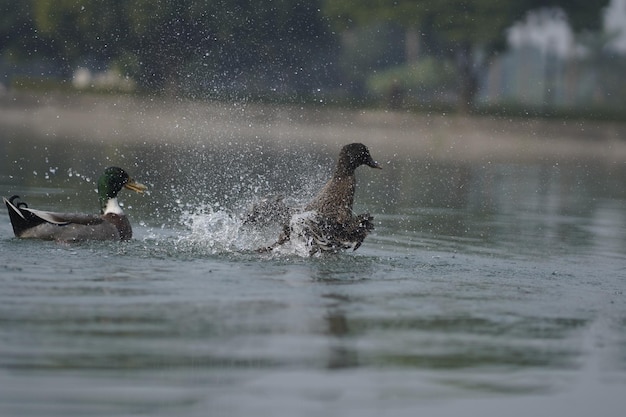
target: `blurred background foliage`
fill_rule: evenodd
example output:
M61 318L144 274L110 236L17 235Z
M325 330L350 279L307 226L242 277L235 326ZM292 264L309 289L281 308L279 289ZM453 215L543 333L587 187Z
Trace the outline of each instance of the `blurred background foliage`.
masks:
M64 86L69 88L148 92L203 99L255 98L268 100L331 101L347 104L380 103L393 107L450 107L464 112L496 104L546 109L593 107L611 109L626 102L626 94L621 79L625 65L624 56L605 47L612 37L602 31L602 13L610 0L526 0L506 1L484 0L162 0L0 0L0 82L7 87ZM512 55L506 34L515 23L522 21L534 10L560 10L585 52L557 58L544 50ZM519 87L525 80L534 80L535 87ZM524 62L529 59L538 65L534 70Z

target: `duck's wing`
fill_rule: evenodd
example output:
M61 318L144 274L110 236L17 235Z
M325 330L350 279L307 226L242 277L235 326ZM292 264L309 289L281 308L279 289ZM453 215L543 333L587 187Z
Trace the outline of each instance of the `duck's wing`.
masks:
M314 212L306 212L294 217L290 224L285 226L277 242L268 247L258 249L258 252L269 252L290 240L292 235L299 236L305 239L310 249L310 255L318 252L327 253L338 252L349 249L355 250L359 248L366 237L374 228L373 217L369 213L365 213L353 216L346 222L341 222L321 216Z
M105 220L99 215L76 213L64 213L44 211L27 208L22 208L22 212L26 211L44 221L50 223L58 225L76 224L87 225L96 225L101 223Z
M346 233L351 240L355 243L353 250L358 249L361 245L363 241L370 231L374 230L373 216L368 213L364 213L358 215L354 217L351 223L350 227L346 228Z
M354 250L358 249L367 235L374 229L373 218L369 213L363 213L353 217L348 221L344 223L340 223L330 219L319 217L313 221L308 221L306 233L310 236L317 249L334 252L351 248Z

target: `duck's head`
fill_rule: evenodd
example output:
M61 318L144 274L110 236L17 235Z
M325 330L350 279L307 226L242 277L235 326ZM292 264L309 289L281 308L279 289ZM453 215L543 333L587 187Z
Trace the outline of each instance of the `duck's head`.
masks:
M366 165L373 168L382 169L382 168L371 156L367 147L361 143L353 143L344 146L341 150L337 166L338 170L352 172L361 165Z
M134 181L124 170L118 167L107 167L98 180L98 192L102 213L113 212L122 212L117 203L117 194L124 188L140 193L142 193L148 188L144 185Z

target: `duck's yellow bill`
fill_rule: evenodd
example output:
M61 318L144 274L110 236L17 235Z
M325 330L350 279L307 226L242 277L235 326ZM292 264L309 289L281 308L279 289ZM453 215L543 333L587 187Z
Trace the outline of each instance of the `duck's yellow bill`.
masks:
M126 188L133 191L140 193L142 193L147 190L146 186L133 180L129 180L124 186Z

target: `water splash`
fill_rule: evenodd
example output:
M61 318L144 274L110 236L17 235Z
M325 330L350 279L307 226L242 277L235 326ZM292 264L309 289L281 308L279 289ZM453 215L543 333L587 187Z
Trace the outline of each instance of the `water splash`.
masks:
M309 223L315 219L316 213L315 211L306 211L292 215L289 223L290 231L290 240L274 248L272 252L279 255L296 255L302 257L321 256L321 252L314 250L314 240L310 233L307 231Z
M269 228L257 229L245 225L241 214L222 208L217 208L210 206L196 207L193 211L187 210L182 211L180 221L185 229L177 238L175 243L179 250L210 255L252 252L267 245L278 236L277 228L270 230Z
M67 174L68 178L76 177L79 178L88 183L92 183L92 179L89 175L80 173L80 172L74 169L70 168L67 169Z
M228 252L242 250L248 250L251 248L241 247L240 238L241 221L237 217L223 209L215 209L212 207L205 207L196 212L183 212L181 216L181 222L188 228L189 233L179 237L179 243L184 245L197 246L202 246L212 253Z
M171 244L176 250L195 255L249 254L262 251L272 257L296 256L304 258L321 255L312 250L313 241L305 231L306 223L315 212L295 213L288 224L292 231L291 239L283 244L276 247L271 252L264 252L263 249L273 245L278 239L283 225L277 222L273 222L262 224L250 224L245 222L246 212L239 212L207 205L182 212L180 221L184 228L173 240Z
M176 227L177 236L161 243L165 247L184 252L193 257L230 254L237 255L244 253L250 254L272 245L277 241L288 218L269 224L248 224L245 219L253 204L263 199L259 196L277 195L284 196L284 202L290 207L300 207L313 196L329 175L320 165L310 164L315 158L306 152L284 157L285 149L268 146L260 141L242 144L233 139L222 145L206 146L199 142L194 147L177 149L178 157L161 163L159 170L143 173L149 183L166 184L159 189L155 187L155 200L160 203L152 205L152 215L167 223L169 227ZM308 251L301 246L291 244L277 252L278 256L287 255L308 256Z

